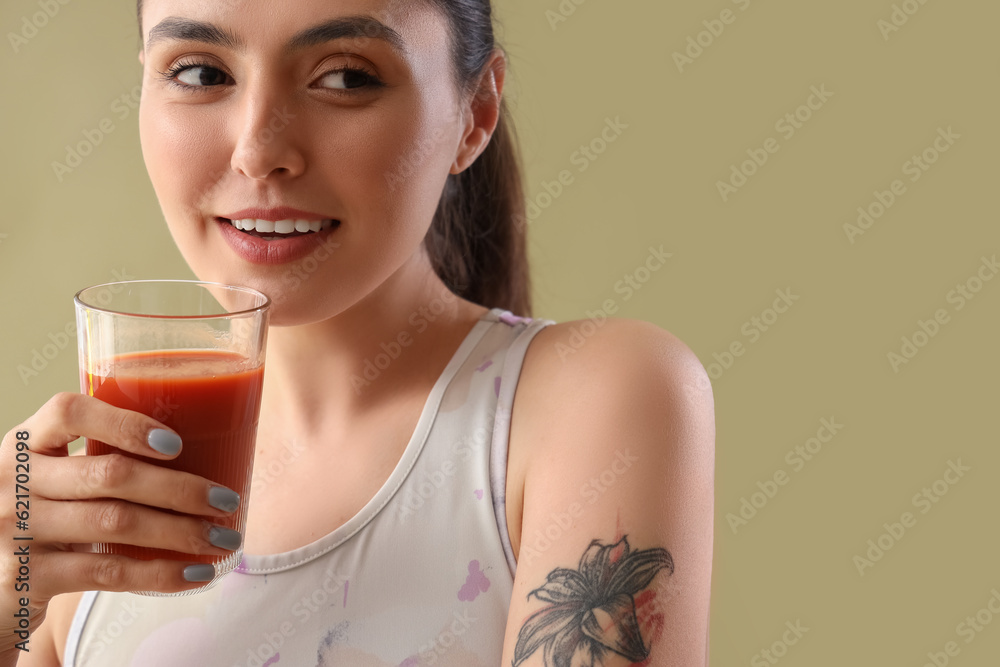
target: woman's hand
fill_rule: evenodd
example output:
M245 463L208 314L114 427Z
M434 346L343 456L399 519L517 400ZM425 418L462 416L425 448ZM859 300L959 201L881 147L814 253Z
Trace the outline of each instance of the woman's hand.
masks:
M239 499L235 492L193 474L171 470L117 453L99 456L68 456L68 444L80 437L95 439L124 451L159 460L173 459L180 451L180 438L155 419L79 394L59 393L21 425L7 433L0 444L0 538L6 546L0 555L0 652L5 652L27 637L16 615L27 607L32 633L43 619L49 600L57 594L84 590L176 592L204 585L205 565L193 567L185 573L188 563L160 559L144 561L123 556L88 553L92 542L106 542L174 550L199 555L227 555L232 551L212 545L211 540L231 546L240 540L230 529L212 530L213 524L200 517L226 517L238 507ZM13 540L14 536L33 538L29 540ZM18 524L27 516L27 528Z

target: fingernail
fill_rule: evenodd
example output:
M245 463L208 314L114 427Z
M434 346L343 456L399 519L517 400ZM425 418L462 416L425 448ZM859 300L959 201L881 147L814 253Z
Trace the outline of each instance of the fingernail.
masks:
M213 580L215 576L215 570L213 565L209 564L194 564L186 567L183 572L184 579L190 582L205 582Z
M150 447L156 451L166 455L171 456L178 454L181 450L182 444L181 438L174 432L163 429L154 429L149 434L147 440Z
M209 529L208 534L210 543L214 546L232 551L234 551L240 547L242 540L242 536L238 531L225 527L212 525Z
M239 508L240 496L234 491L228 488L220 486L214 486L209 489L208 496L208 501L211 506L225 512L234 512Z

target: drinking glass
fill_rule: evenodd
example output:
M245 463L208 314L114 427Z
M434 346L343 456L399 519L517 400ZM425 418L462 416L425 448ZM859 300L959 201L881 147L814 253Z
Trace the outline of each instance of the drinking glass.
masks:
M111 283L86 288L75 295L75 303L82 392L115 406L149 415L179 433L183 443L181 454L169 462L127 452L93 439L86 439L86 455L104 455L114 452L166 468L194 473L233 490L242 498L238 511L226 517L202 517L212 522L244 533L260 405L270 301L264 294L247 288L205 282L173 280L149 280ZM142 595L163 596L187 595L210 588L242 561L242 547L227 556L210 556L122 544L102 543L93 545L96 553L124 555L143 560L162 558L214 565L216 577L201 588L177 593L134 591Z

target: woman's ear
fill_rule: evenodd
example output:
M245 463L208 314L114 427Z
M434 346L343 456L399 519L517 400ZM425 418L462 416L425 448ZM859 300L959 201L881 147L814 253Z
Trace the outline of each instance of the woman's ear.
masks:
M140 64L144 66L144 50L140 50L138 55L138 59L140 63Z
M506 63L505 54L497 48L492 54L474 92L466 103L465 114L465 122L455 161L449 173L457 174L468 168L486 148L500 119L500 107L506 71Z

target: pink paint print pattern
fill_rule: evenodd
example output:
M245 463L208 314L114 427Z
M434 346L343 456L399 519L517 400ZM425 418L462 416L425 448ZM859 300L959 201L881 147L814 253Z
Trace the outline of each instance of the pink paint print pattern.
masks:
M471 602L477 598L481 592L486 592L490 586L490 582L481 569L480 564L478 560L474 560L469 563L468 569L469 573L465 584L463 585L458 593L458 600Z
M508 311L506 311L499 316L500 321L511 326L515 326L522 323L528 323L532 322L532 318L528 318L517 316Z
M473 491L477 499L482 500L482 499L484 495L484 490L482 489L477 489Z
M476 368L476 372L482 372L494 364L493 359L487 359L483 364Z
M272 665L277 663L280 659L280 653L278 653L262 665L262 667L268 667Z

